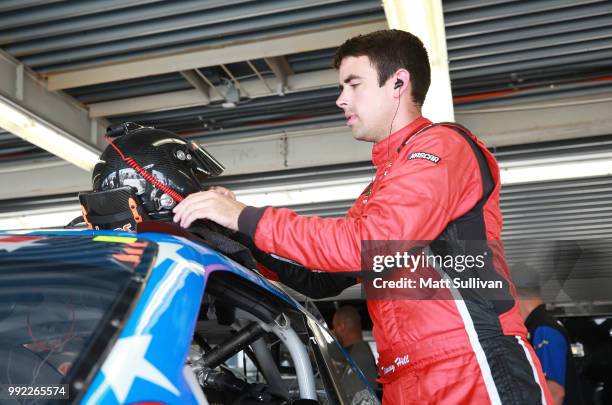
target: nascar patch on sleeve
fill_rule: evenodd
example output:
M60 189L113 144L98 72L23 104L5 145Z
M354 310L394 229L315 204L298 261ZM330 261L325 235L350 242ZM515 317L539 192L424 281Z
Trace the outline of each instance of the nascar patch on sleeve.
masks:
M421 159L430 161L436 164L441 160L440 157L437 156L433 154L425 152L415 152L410 155L409 154L408 160Z

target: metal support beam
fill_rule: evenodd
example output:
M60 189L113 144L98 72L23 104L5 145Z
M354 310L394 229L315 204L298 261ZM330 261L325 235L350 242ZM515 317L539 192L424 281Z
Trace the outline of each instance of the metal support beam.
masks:
M16 135L73 163L89 167L89 163L84 165L82 156L74 156L71 151L75 150L86 151L94 157L102 148L99 136L96 142L92 142L90 136L92 125L96 127L98 134L103 134L107 125L107 120L92 120L89 116L87 110L70 97L62 93L55 93L47 90L43 81L35 74L5 52L0 51L0 106L3 111L0 121L5 128ZM51 141L51 136L56 137Z
M235 138L228 140L220 137L203 145L228 168L226 174L240 174L319 166L355 162L366 162L370 160L372 144L353 140L348 128L343 126L289 132L278 130L257 137ZM553 108L528 108L524 111L496 111L467 114L458 114L458 122L465 124L490 147L494 147L586 137L612 133L612 118L604 112L612 110L612 99L590 104L576 104ZM578 162L581 156L573 156Z
M280 83L281 87L277 89L277 92L282 95L284 91L287 84L287 77L293 75L294 73L287 60L283 55L278 57L264 58L264 60L268 65L273 72Z
M180 71L181 75L196 89L200 92L204 102L208 103L210 95L209 94L210 87L206 81L202 77L197 70L189 70L187 71Z
M262 75L257 69L251 61L247 60L246 62L256 75L262 82L270 91L271 95L272 94L275 92L270 87L263 76Z
M559 99L546 103L528 104L466 110L458 110L456 114L456 120L470 129L475 135L484 140L488 147L504 146L531 143L604 135L612 133L612 118L609 113L612 109L612 93L594 96Z
M192 69L201 67L214 66L252 59L272 57L293 53L304 52L337 46L350 37L360 34L386 28L386 22L379 20L313 32L304 32L277 38L271 38L251 42L237 43L219 48L205 49L174 55L152 57L138 60L51 74L48 75L48 89L53 90L64 89L134 78Z
M75 193L75 198L77 192L91 189L91 173L82 170L67 162L57 158L38 159L16 164L6 164L0 165L0 183L12 186L0 188L0 200L22 197L28 197L48 195L62 193Z
M23 101L24 93L24 85L25 69L24 65L20 63L16 66L15 89L15 98L20 101Z
M213 90L219 97L223 98L224 94L210 81L202 71L198 69L194 69L193 71L208 85L208 88ZM209 100L210 98L210 93L209 95Z
M131 98L105 102L94 103L89 105L89 113L91 118L102 117L108 117L116 115L128 114L138 112L155 111L202 105L206 105L210 102L203 100L200 90L187 90L181 91L145 96ZM214 100L222 98L217 95L212 97Z
M383 0L384 9L390 28L398 29L410 32L422 40L428 52L431 68L431 84L423 108L423 114L434 121L440 122L449 121L454 121L453 105L448 64L448 58L442 4L441 0L415 0L410 2L402 0Z
M278 130L255 137L225 139L220 136L213 141L203 145L228 168L227 174L238 174L306 167L362 161L369 161L371 157L371 143L354 141L347 127L342 126L298 131L288 131ZM457 120L469 128L490 147L494 147L552 141L563 139L573 139L612 133L612 117L605 112L612 110L612 95L597 100L593 99L580 101L575 99L556 100L555 105L543 106L527 105L524 110L517 111L497 109L458 113ZM342 154L335 153L342 149Z
M223 175L230 175L269 171L363 161L371 159L371 144L366 142L358 142L353 139L348 126L316 129L291 131L278 130L263 137L224 141L222 138L214 142L200 142L204 147L227 168ZM341 154L336 153L341 150Z
M221 137L213 143L203 145L228 168L227 174L237 174L344 163L371 160L371 143L354 141L347 126L326 128L291 132L279 131L258 138L234 139L225 142ZM548 108L528 108L524 111L499 111L464 113L457 113L457 121L465 125L489 147L494 147L579 138L612 133L612 118L605 112L612 110L612 99L592 104L568 105L564 107ZM286 148L283 140L286 135L288 144ZM342 154L335 153L342 149Z
M89 104L90 117L107 117L135 113L205 105L211 102L224 100L223 92L226 86L218 86L208 100L203 100L200 92L196 90L188 90L112 101ZM337 73L332 69L323 71L303 73L287 77L286 85L289 93L329 87L337 84ZM244 80L240 82L240 88L252 98L267 96L277 93L270 92L270 88L275 89L281 84L277 78L269 78L267 86L259 79Z

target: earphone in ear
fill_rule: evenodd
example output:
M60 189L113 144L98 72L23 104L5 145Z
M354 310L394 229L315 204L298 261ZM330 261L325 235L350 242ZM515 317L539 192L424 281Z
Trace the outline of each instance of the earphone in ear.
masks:
M402 87L404 83L401 79L397 79L395 83L394 84L394 89L398 89Z

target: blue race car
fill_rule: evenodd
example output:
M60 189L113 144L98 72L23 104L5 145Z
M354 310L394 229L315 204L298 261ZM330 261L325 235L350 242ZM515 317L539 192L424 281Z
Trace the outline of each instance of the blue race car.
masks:
M379 404L363 376L318 317L307 311L278 286L214 250L192 240L161 233L133 233L106 231L71 231L0 232L0 403L171 404Z

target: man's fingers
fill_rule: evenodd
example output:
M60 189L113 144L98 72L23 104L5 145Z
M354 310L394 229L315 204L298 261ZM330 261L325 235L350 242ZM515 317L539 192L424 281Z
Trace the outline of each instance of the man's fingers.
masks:
M190 195L174 208L174 222L179 223L181 227L186 228L190 226L197 219L214 219L210 218L211 212L211 207L216 200L227 198L214 191L206 191L195 193Z
M237 201L214 190L209 190L190 195L173 209L175 223L179 223L181 227L187 228L198 219L208 219L228 228L237 230L237 218L245 205Z
M206 219L206 211L207 210L199 208L201 209L193 209L191 210L185 215L180 218L180 225L185 228L189 227L195 220L200 219Z
M182 213L190 210L192 206L206 200L213 199L218 197L218 193L210 191L206 191L204 192L200 192L188 195L181 203L174 207L173 211L175 214L182 215Z
M185 207L200 201L208 199L218 195L218 193L211 191L203 191L195 193L194 193L187 196L177 207L180 208L181 206Z
M199 210L195 211L191 211L188 215L181 219L181 224L180 222L181 227L186 228L188 228L195 220L200 219L207 219L204 213Z
M196 193L190 195L186 197L183 201L173 208L174 218L173 217L174 222L180 222L183 218L185 214L193 210L193 206L197 204L201 201L206 199L207 197L203 195L198 195L201 193Z
M235 194L230 190L224 187L218 186L214 186L210 187L210 191L212 191L230 198L234 200L236 199Z

